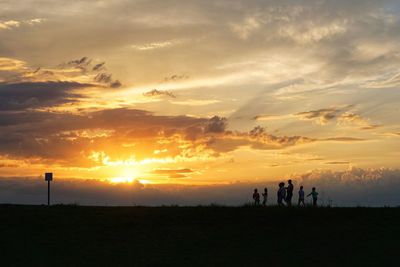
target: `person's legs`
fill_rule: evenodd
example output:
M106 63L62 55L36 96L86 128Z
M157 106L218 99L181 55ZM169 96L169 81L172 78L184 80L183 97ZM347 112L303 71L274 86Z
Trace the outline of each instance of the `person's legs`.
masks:
M287 196L286 201L288 206L291 206L292 196L293 195L289 193Z

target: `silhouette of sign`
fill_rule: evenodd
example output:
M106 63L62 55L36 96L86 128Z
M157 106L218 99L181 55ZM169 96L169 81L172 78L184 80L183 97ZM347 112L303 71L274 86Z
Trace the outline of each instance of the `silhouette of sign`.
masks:
M45 173L45 181L52 181L53 179L53 173Z

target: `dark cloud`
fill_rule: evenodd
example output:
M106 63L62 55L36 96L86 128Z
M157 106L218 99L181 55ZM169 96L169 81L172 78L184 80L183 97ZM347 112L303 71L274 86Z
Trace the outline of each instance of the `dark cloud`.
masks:
M153 89L153 90L143 93L144 96L149 97L156 97L165 96L173 98L177 98L176 97L172 92L164 90Z
M92 60L87 57L82 57L82 58L70 61L66 63L59 65L62 67L71 67L83 70L84 71L86 71L91 64L92 62Z
M106 70L105 62L93 64L93 60L87 57L82 57L82 58L70 61L66 63L59 65L59 68L63 69L68 68L73 68L81 70L82 73L87 75L96 74L93 79L93 81L99 83L104 84L111 88L118 88L123 84L118 80L114 80L111 73L105 72L100 72Z
M113 80L115 81L111 82L109 86L112 88L118 88L122 86L122 83L118 80Z
M113 74L105 73L99 73L94 77L94 81L100 83L106 84L111 88L118 88L122 85L120 81L118 80L113 80L112 75Z
M164 78L164 82L173 82L177 81L184 80L188 79L190 77L187 75L183 75L185 74L179 75L175 74Z
M216 116L214 116L209 120L205 129L205 132L208 133L220 133L225 132L226 129L228 124L227 119L222 117Z
M100 71L105 69L105 62L101 62L103 63L99 63L94 66L93 66L92 70L95 71Z
M110 74L104 73L100 73L98 74L94 77L94 81L101 83L105 83L108 84L112 82L112 75Z
M6 111L9 110L20 110L36 108L51 107L57 106L63 104L75 102L82 96L72 91L76 89L93 86L89 84L83 84L75 82L54 82L50 81L48 82L26 82L22 83L0 84L0 110Z

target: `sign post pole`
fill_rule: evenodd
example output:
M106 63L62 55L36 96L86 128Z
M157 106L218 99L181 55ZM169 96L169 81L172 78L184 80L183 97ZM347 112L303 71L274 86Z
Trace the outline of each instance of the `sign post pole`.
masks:
M49 207L50 205L50 179L48 182L48 198L47 203Z
M53 179L53 173L45 173L45 181L49 182L48 183L48 190L47 201L47 205L50 206L50 183Z

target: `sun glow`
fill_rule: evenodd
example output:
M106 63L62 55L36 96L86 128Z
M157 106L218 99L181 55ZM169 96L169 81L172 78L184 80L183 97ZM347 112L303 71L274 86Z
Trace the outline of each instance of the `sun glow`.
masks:
M132 183L136 181L141 181L136 178L140 175L140 174L138 170L136 169L127 168L129 169L124 169L120 176L113 177L108 179L110 183L116 184L117 183Z
M114 177L109 179L110 183L116 184L117 183L133 183L136 179L132 177Z

